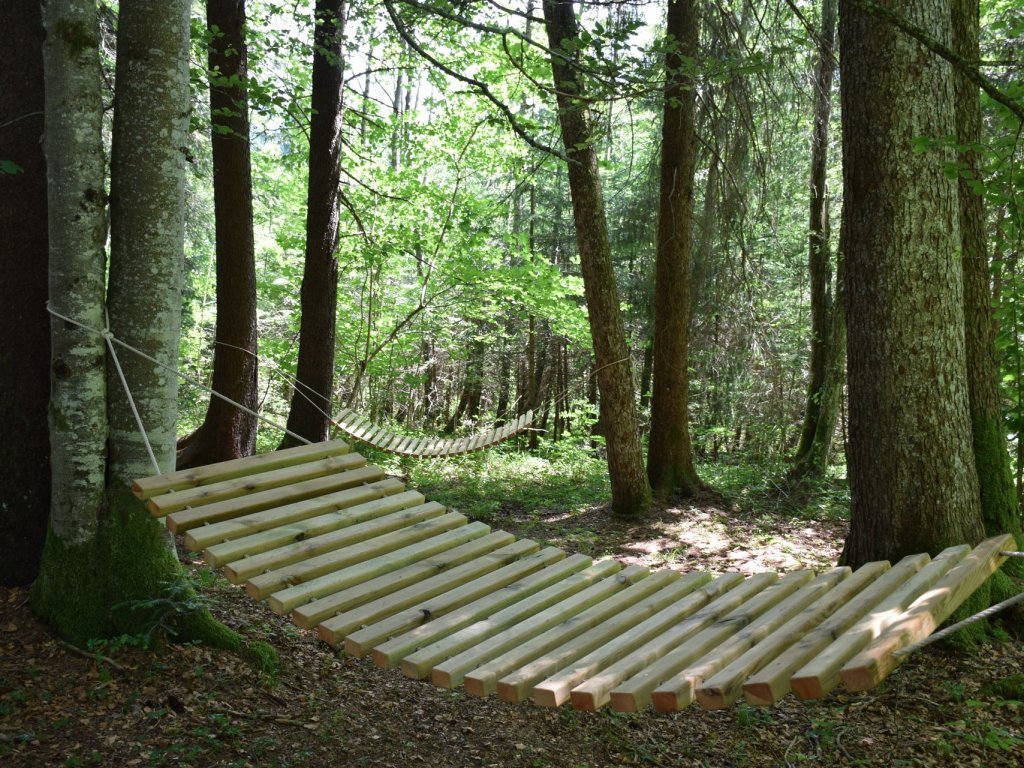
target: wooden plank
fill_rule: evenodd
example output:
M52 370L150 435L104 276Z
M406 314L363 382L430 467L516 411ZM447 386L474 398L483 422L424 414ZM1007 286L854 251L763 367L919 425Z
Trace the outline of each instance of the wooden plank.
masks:
M532 696L535 703L544 706L559 706L571 699L571 690L620 661L652 639L661 635L732 588L743 579L738 573L715 578L708 573L690 574L693 589L661 610L648 617L626 622L625 628L614 632L594 649L555 672L534 687Z
M695 572L668 582L666 586L603 621L589 630L568 640L499 680L497 686L498 695L504 700L518 703L534 693L534 686L554 674L564 670L567 666L626 633L636 626L690 595L697 589L707 583L711 577L709 573ZM570 685L565 691L564 701L569 699Z
M582 571L562 578L532 595L525 595L517 601L503 607L481 619L452 634L432 640L404 658L401 663L403 675L415 679L422 679L430 675L433 666L492 637L502 630L533 616L581 591L598 581L614 574L620 567L616 560L607 559L593 564ZM571 564L574 557L583 557L577 555L552 568Z
M253 474L314 461L332 456L345 454L351 450L349 444L342 440L332 440L231 460L136 480L132 484L132 491L140 500L147 500L164 493L198 487Z
M832 641L927 564L931 558L925 553L905 557L817 627L811 630L766 666L750 677L742 686L747 703L757 706L767 706L777 702L790 691L789 680L791 674L829 645Z
M571 690L571 700L575 708L593 712L610 702L610 692L621 683L641 671L688 637L698 632L741 604L764 587L764 578L753 582L746 580L739 573L729 573L721 576L705 589L711 590L713 599L697 612L666 630L660 635L632 651Z
M201 526L238 518L253 513L316 497L369 483L379 482L385 478L384 473L378 466L368 465L267 490L254 492L248 495L226 499L195 508L180 510L167 515L165 522L169 530L176 534L185 532ZM358 457L360 463L365 462L359 454L350 454Z
M730 578L712 579L710 574L704 573L700 588L616 637L535 686L533 692L533 702L543 706L559 706L571 699L571 690L635 650L649 640L661 634L734 586L741 579L737 573Z
M371 428L361 441L374 447L377 436L383 432L384 428L380 426L377 426L372 429Z
M416 457L420 456L420 451L426 442L426 438L421 437L413 441L413 443L409 446L408 451L409 455Z
M340 429L347 432L349 428L349 426L356 417L356 413L350 408L345 408L334 419Z
M927 592L910 605L904 615L865 649L843 667L841 673L845 687L852 691L862 691L875 687L904 660L893 655L895 651L925 638L934 632L1006 559L1000 552L1016 549L1013 535L1006 534L987 539L981 543Z
M678 674L671 682L662 684L652 692L651 697L655 709L659 711L674 711L688 705L694 701L697 687L705 680L747 651L796 614L805 608L850 575L852 571L847 567L839 567L824 573L760 616L754 621Z
M360 454L349 453L288 466L173 492L150 499L147 505L153 515L160 516L190 507L195 507L250 494L332 474L365 465L366 461Z
M235 584L244 582L260 574L269 572L322 555L340 550L377 537L390 534L442 516L446 511L443 505L432 502L416 504L416 497L422 500L422 494L411 493L378 501L362 507L376 507L368 515L372 518L356 524L333 528L319 535L292 537L292 543L234 561L224 566L224 572L229 581ZM379 510L383 517L375 514ZM272 534L283 529L275 529Z
M878 605L867 615L840 636L829 646L791 676L790 686L799 699L821 699L841 682L840 671L842 666L890 626L896 622L913 601L919 597L969 553L970 547L965 545L945 549L935 559Z
M636 601L641 600L658 591L672 581L679 578L679 573L670 571L659 571L588 609L527 640L519 642L516 647L476 668L465 676L463 683L466 691L475 696L486 696L495 692L499 680L542 655L558 647L572 637L589 631L610 617L624 610ZM513 627L510 634L516 634Z
M592 565L591 559L585 555L577 554L568 557L524 578L495 590L465 606L442 617L432 613L428 621L374 647L371 654L374 662L378 667L395 668L408 656L421 649L536 593Z
M445 617L452 612L507 586L564 558L566 552L554 547L548 547L433 597L347 635L344 642L345 652L355 657L362 657L379 644L415 628L424 626L424 622L434 623L435 619Z
M758 643L698 686L696 693L698 704L706 709L721 709L731 704L741 695L743 682L752 674L783 652L795 641L832 614L873 581L888 570L890 566L887 560L866 564Z
M757 606L763 603L763 595L767 591L770 599L774 594L768 591L778 583L779 575L773 571L753 575L702 611L703 617L698 619L699 614L684 621L687 626L678 626L667 631L664 636L644 646L633 656L648 659L644 668L621 681L610 690L609 697L612 708L617 711L638 711L649 703L651 693L657 684L701 654L708 645L710 636L721 638L722 631L733 627L728 619L736 614L745 615L751 611L750 604ZM652 658L654 649L658 649L658 658ZM717 615L709 621L712 610ZM618 669L616 677L622 673ZM631 664L636 665L635 657Z
M515 606L498 614L517 613L515 620L498 622L501 626L497 632L489 632L490 627L486 627L483 635L486 639L481 640L471 632L477 625L455 635L450 640L458 640L460 635L469 632L471 642L459 652L433 668L431 675L432 682L439 687L452 688L462 683L466 673L516 647L521 643L608 599L650 575L650 570L639 566L630 566L611 576L604 578L534 614L522 614L522 606ZM599 563L594 565L594 571L605 564Z
M387 440L380 443L379 446L384 451L393 453L399 444L404 438L404 436L397 434L390 434Z
M306 537L367 520L389 509L389 498L408 507L423 502L422 494L404 490L405 485L393 477L378 482L356 487L272 509L197 528L185 535L185 544L193 551L202 549L207 563L214 568L246 556L258 554ZM374 502L381 502L382 506L374 506Z
M302 628L311 629L320 622L387 595L410 585L419 583L443 571L448 570L513 542L516 538L511 534L501 530L471 540L461 545L365 582L322 597L295 609L292 613L292 620Z
M269 596L268 604L276 613L283 614L296 606L439 553L449 548L484 535L490 530L487 525L475 523L468 525L465 517L455 512L353 545L343 550L328 553L266 573L255 576L246 582L246 592L257 600Z
M516 540L512 534L507 534L512 540L504 546L476 557L455 567L380 598L365 603L355 608L326 620L318 628L318 636L333 647L349 635L361 628L378 622L404 609L448 591L511 563L539 549L539 543L529 539Z
M635 711L648 702L655 703L657 693L661 701L662 711L675 711L693 703L692 695L682 696L682 691L688 689L679 678L679 674L696 661L711 653L767 613L775 608L811 580L814 575L811 570L791 572L736 609L667 654L649 669L651 685L642 687L644 692L639 699L634 691L629 711ZM612 693L612 705L621 704Z

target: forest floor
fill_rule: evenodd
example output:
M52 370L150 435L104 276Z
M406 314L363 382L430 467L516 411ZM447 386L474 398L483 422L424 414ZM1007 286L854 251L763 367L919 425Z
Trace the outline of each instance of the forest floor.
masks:
M1005 637L970 654L931 649L910 660L879 689L865 694L835 693L821 702L799 702L790 697L774 708L735 707L711 713L694 707L675 715L588 713L479 699L412 681L363 661L340 655L221 579L205 581L213 614L248 638L270 642L281 655L277 673L264 675L238 657L203 646L169 643L155 654L132 647L129 638L85 652L64 645L28 611L26 590L0 590L0 766L306 766L513 766L517 767L899 765L1021 766L1024 758L1024 642ZM485 518L493 525L577 550L657 567L749 572L833 564L844 532L841 489L824 488L812 497L800 498L752 478L765 476L743 467L705 472L723 493L659 510L640 524L624 524L584 499L602 483L599 467L548 459L546 466L500 457L440 465L391 467L433 498ZM533 475L546 475L548 497ZM184 558L197 573L202 565Z

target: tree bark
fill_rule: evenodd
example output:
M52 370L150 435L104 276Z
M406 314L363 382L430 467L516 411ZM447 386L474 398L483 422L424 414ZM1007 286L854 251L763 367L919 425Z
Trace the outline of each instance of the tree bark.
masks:
M332 399L337 300L338 268L335 252L338 246L339 198L343 82L342 43L345 5L343 0L316 0L310 134L309 177L307 199L306 250L301 295L300 339L296 378L296 391L292 400L287 426L289 430L313 442L327 440ZM295 445L294 439L286 436L280 447Z
M93 0L53 0L45 5L46 41L43 48L45 67L45 146L48 186L49 234L49 291L55 311L93 328L103 328L105 209L101 82L98 18ZM52 477L51 538L72 547L89 542L95 537L103 505L107 435L105 359L104 340L96 334L56 319L51 322L51 388L50 411Z
M257 407L257 362L256 291L246 49L245 32L245 0L207 0L207 27L213 34L209 49L211 133L216 241L216 294L217 310L212 385L212 389L253 410ZM250 455L255 451L257 418L218 398L211 397L203 424L178 444L177 468L192 467Z
M987 535L1012 532L1022 546L1021 521L1007 447L999 389L998 364L995 343L996 329L987 249L984 201L977 184L982 179L979 155L971 148L981 141L981 111L978 86L958 70L954 72L955 82L957 145L968 148L960 154L959 197L959 222L961 239L966 327L966 355L974 456L979 480L982 515ZM960 57L972 61L979 60L979 8L977 0L952 0L953 48Z
M953 75L947 63L922 50L914 41L848 2L839 11L844 152L845 255L848 331L851 527L841 561L855 567L871 559L895 560L911 552L935 552L951 544L975 543L983 536L978 480L971 441L965 344L964 303L957 182L946 175L945 167L956 159L952 149L944 147L915 152L915 143L922 135L939 138L955 134ZM951 38L949 6L940 0L901 5L913 23L940 40Z
M828 156L828 137L834 64L834 41L838 0L824 0L815 77L815 109L811 143L810 211L808 243L808 269L810 280L811 318L811 346L807 400L803 425L790 476L795 479L807 477L823 478L827 466L839 405L839 393L825 390L826 380L831 378L832 386L842 387L842 376L835 377L836 368L845 352L831 342L836 335L846 338L843 316L832 296L829 197L826 180Z
M137 0L122 4L119 15L115 105L111 165L111 249L108 303L113 334L173 369L178 365L184 233L185 152L188 140L188 65L189 2L185 0ZM117 351L159 468L165 472L174 470L178 380L175 374L124 350ZM112 479L127 480L156 473L115 369L111 365L108 372L110 439L108 473Z
M601 397L600 402L601 420L605 430L613 512L623 515L634 515L645 511L650 504L651 492L644 469L638 431L636 401L634 396L630 357L623 326L607 228L601 184L598 171L591 117L580 72L573 64L579 59L579 31L571 0L544 0L543 9L550 49L553 80L556 88L562 137L565 147L578 246Z
M0 374L6 395L0 403L0 421L8 435L17 435L0 446L0 529L3 533L0 555L0 586L29 584L37 574L45 535L50 501L50 450L47 415L50 387L50 318L45 308L48 292L47 187L46 165L42 145L44 126L44 79L42 7L38 0L14 0L0 5L0 28L6 30L6 43L0 49L0 133L3 147L0 160L14 163L18 168L0 172L0 239L6 251L0 269L0 305L4 306L3 343L0 347Z
M655 270L653 363L653 382L651 404L651 427L647 463L647 475L655 494L665 499L677 491L687 497L697 493L701 485L694 465L689 428L689 385L688 362L691 262L693 242L693 184L696 153L694 69L698 43L698 14L693 0L668 0L666 33L669 46L666 56L667 77L664 98L658 239Z

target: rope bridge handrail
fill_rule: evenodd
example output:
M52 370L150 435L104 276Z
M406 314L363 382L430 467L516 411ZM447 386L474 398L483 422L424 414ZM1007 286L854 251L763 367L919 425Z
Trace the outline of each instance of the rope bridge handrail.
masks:
M433 458L450 457L486 449L509 439L530 428L533 422L533 410L521 415L517 420L472 436L456 439L447 439L436 437L421 437L398 434L384 427L376 427L370 419L350 409L346 409L332 420L334 426L353 440L366 443L382 451L399 455L421 458Z
M802 699L821 698L841 684L851 691L865 691L881 682L926 638L976 590L1016 548L1012 535L994 536L975 547L953 546L932 558L926 554L817 573L807 570L752 575L659 571L576 555L489 527L430 501L369 463L340 439L138 480L132 485L136 495L196 552L254 597L335 647L444 688L462 687L470 694L555 706L570 702L579 709L676 711L695 701L706 709L724 708L743 696L753 705L772 705L790 692Z

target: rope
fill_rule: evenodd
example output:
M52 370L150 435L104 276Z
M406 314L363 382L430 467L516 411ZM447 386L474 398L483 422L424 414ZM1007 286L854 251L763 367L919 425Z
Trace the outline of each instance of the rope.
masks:
M1024 591L1015 596L994 605L968 618L954 624L920 641L893 652L893 657L899 659L916 652L959 631L965 627L983 620L1017 604L1024 603Z
M262 422L276 429L281 431L304 444L311 444L311 441L293 432L287 428L265 417L244 405L214 390L198 380L183 373L176 368L165 364L135 347L119 339L108 331L105 332L109 335L108 343L115 343L121 346L146 360L172 373L181 379L232 405ZM47 301L47 311L52 315L71 324L104 337L104 332L66 316L53 309Z
M145 446L148 455L155 470L156 475L162 474L162 470L157 460L147 433L122 368L113 343L113 336L109 328L109 315L105 306L104 308L105 320L105 327L100 333L110 352L116 370Z

